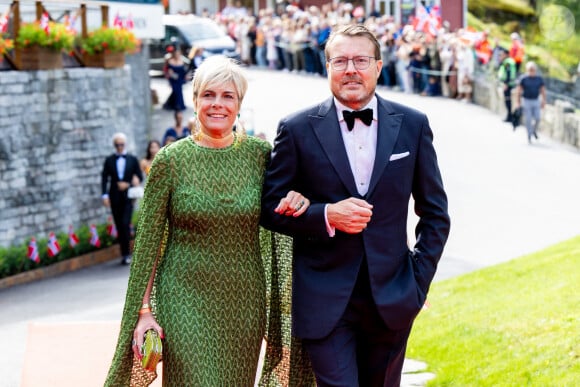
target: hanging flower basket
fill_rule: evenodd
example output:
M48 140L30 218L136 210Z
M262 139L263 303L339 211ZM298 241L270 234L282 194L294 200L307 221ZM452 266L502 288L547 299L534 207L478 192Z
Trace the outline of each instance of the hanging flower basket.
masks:
M119 68L124 66L125 62L125 54L122 52L105 52L101 51L93 54L85 54L83 57L84 63L86 67L114 68Z
M26 23L21 26L18 33L15 44L15 51L20 57L20 69L25 70L42 70L59 68L63 68L62 53L72 51L74 40L74 33L70 32L63 24L52 22L48 22L44 27L39 21L31 23Z
M127 29L115 27L111 28L104 26L89 33L86 38L79 38L78 44L81 50L86 67L96 67L113 68L122 67L125 62L125 53L135 53L139 48L140 42L135 36L133 32Z
M15 49L20 52L20 70L43 70L63 68L62 54L60 50L55 50L47 47L37 46L28 46L30 47L18 48Z

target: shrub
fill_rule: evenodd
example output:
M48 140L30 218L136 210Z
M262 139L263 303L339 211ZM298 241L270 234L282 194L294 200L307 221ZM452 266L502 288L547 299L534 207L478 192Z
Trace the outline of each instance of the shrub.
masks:
M32 23L25 23L20 26L18 36L16 39L16 46L19 48L23 48L35 46L46 47L59 51L63 50L68 52L73 49L75 35L63 24L50 21L46 29L41 26L40 22L37 21Z
M80 40L80 47L83 52L92 55L102 52L115 52L132 53L139 49L140 42L130 30L122 28L111 28L104 26L91 32L90 32L86 38Z
M1 35L0 38L0 61L1 61L4 54L13 49L13 41L9 39L4 39Z

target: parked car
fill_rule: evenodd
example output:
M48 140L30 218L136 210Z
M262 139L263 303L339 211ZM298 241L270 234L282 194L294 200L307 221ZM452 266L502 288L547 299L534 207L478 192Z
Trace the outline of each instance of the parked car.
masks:
M174 45L180 48L185 61L189 63L187 56L192 47L203 47L203 55L205 57L217 54L222 54L240 61L240 56L236 49L236 42L213 20L193 15L163 15L163 23L165 30L165 37L162 39L151 39L149 44L150 56L150 70L162 71L164 62L167 52L167 47Z

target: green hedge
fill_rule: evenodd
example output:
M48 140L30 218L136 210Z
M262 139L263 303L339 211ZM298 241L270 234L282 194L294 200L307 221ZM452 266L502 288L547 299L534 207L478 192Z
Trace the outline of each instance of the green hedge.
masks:
M26 240L24 244L18 246L6 247L0 247L0 279L42 267L49 266L57 262L66 260L97 250L109 247L116 243L116 239L111 236L107 233L107 224L99 224L97 228L100 240L100 247L95 247L90 244L90 230L89 226L83 226L75 230L77 236L79 241L74 248L70 247L68 232L62 232L55 234L61 249L59 253L53 257L49 257L47 249L48 237L40 238L36 237L36 241L39 257L39 262L37 263L28 258L28 248L31 238ZM133 215L133 225L137 225L138 213L136 210Z

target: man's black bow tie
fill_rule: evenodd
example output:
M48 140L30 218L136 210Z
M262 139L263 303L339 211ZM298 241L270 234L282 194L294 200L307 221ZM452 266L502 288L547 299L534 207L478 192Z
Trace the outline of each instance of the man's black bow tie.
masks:
M343 117L347 125L349 131L353 130L355 118L359 118L364 124L368 126L372 123L373 117L373 110L369 108L359 111L351 111L343 110Z
M121 155L116 155L116 159L123 158L124 158L127 156L123 154Z

